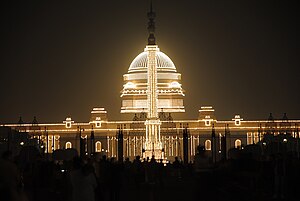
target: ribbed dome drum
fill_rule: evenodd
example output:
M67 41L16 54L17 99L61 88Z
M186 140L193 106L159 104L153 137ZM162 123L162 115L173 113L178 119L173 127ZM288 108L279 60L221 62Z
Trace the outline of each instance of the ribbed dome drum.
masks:
M156 56L157 66L157 70L160 71L167 71L176 72L176 68L174 64L170 58L165 54L164 53L159 51ZM130 73L132 72L143 71L147 72L147 52L142 52L133 60L129 68L128 72Z
M148 52L144 51L134 58L130 65L127 73L123 75L123 80L124 82L120 97L122 98L122 102L121 113L132 113L147 112L147 74ZM176 68L174 64L170 58L164 53L160 51L156 51L157 75L157 83L158 103L158 107L159 111L163 110L165 112L183 112L185 111L183 103L184 91L181 86L181 74L177 72Z

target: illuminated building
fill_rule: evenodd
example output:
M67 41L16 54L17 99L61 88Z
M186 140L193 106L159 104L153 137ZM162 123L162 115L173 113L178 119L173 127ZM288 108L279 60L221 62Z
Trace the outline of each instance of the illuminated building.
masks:
M152 5L148 16L149 20L148 27L149 35L148 44L142 53L139 54L132 62L128 70L128 73L123 76L124 82L123 89L121 93L122 102L121 113L133 113L148 112L149 104L153 102L156 108L155 110L162 110L165 112L185 112L183 103L184 91L182 88L180 83L181 79L181 74L177 73L175 65L169 57L161 51L156 44L154 35L155 29L155 24L154 22L155 14L152 10ZM152 101L148 100L149 96L149 92L151 88L153 88ZM152 84L148 83L149 79L153 81ZM149 68L152 73L150 76L149 72ZM154 102L158 99L157 103Z
M167 112L185 112L183 103L184 91L180 83L181 79L181 74L177 72L174 64L170 58L165 54L158 49L157 50L156 54L157 72L157 76L158 84L157 82L158 94L158 109ZM145 47L145 51L139 54L132 62L129 68L128 73L123 76L124 84L121 93L122 102L121 113L138 113L147 110L147 70L148 54Z
M156 46L155 38L154 34L155 26L154 22L155 14L152 10L152 4L151 9L148 15L149 20L148 27L149 33L148 44L145 49L145 51L147 54L147 118L145 122L146 129L146 133L144 147L144 158L150 157L154 156L156 159L160 159L164 158L162 150L162 146L160 132L160 127L161 123L158 114L158 106L157 71L157 64L156 55L159 50L157 44Z
M146 118L143 112L134 116L133 120L123 121L108 121L107 114L104 108L94 108L91 112L91 121L85 122L77 122L69 117L60 123L40 123L36 124L30 123L5 124L3 125L17 130L20 132L27 132L33 137L39 140L41 145L45 147L45 152L50 153L58 149L74 148L80 151L80 137L84 145L85 153L97 152L105 154L109 157L118 157L117 146L117 132L121 129L124 135L123 148L124 157L128 157L132 160L137 155L143 156L143 151L146 131L145 124ZM221 137L225 135L226 131L230 133L227 143L227 150L234 147L239 148L259 142L265 134L270 133L274 135L285 134L295 138L299 136L299 130L300 120L289 120L284 118L275 120L272 117L266 120L247 120L236 115L230 120L217 120L214 114L214 108L205 106L200 108L198 119L192 120L173 120L169 114L163 113L159 113L161 121L161 141L165 157L169 160L173 161L175 156L179 156L183 160L183 133L185 129L188 131L188 150L189 160L192 160L196 152L197 146L204 146L206 150L211 150L212 146L212 130L213 124L217 140L222 138ZM94 146L90 146L92 133L94 133Z
M107 117L107 112L103 107L92 108L90 121L84 122L77 122L70 117L55 123L39 123L35 120L31 123L3 124L21 132L28 132L31 137L38 139L40 145L45 147L45 153L51 153L55 150L60 149L74 148L88 154L95 152L105 154L109 157L118 157L118 138L117 134L121 129L123 136L123 156L132 159L138 155L146 157L151 157L153 153L156 158L164 158L171 161L177 156L183 160L184 156L185 133L188 150L188 160L192 160L196 152L197 146L204 146L207 151L212 150L213 144L217 144L217 154L221 154L221 138L227 135L226 150L233 147L240 148L250 144L258 143L267 132L275 135L282 134L289 134L294 138L300 135L298 128L300 120L290 120L285 116L281 119L274 120L271 114L267 120L254 120L250 121L238 114L233 115L229 120L217 120L213 106L201 106L197 120L183 120L173 119L173 113L185 112L183 101L184 93L181 84L181 74L177 72L175 65L167 55L160 51L155 42L154 33L154 15L151 11L148 15L150 20L148 29L150 33L147 47L130 64L127 74L123 75L124 84L120 95L122 100L121 113L131 113L134 117L125 121L110 121Z

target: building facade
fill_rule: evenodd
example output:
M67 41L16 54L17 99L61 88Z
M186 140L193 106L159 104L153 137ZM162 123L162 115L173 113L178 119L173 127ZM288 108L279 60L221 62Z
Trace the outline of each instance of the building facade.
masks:
M227 135L226 147L227 151L231 148L242 148L247 145L259 143L266 134L278 135L283 134L295 138L299 137L298 125L300 124L300 120L290 120L282 118L282 120L274 120L271 115L267 120L258 120L246 121L237 114L232 120L221 121L216 119L214 115L214 108L205 106L199 110L199 118L194 120L174 120L171 113L160 112L159 115L161 122L161 138L165 159L172 161L177 156L183 160L184 154L184 132L187 131L188 141L188 154L189 160L193 160L198 146L202 146L209 151L212 149L213 135L214 130L216 141L220 144L216 146L217 151L221 156L221 138ZM81 153L90 154L96 151L109 157L118 157L118 132L122 131L123 137L123 158L127 157L131 159L138 155L143 156L146 129L145 122L147 117L145 112L135 113L133 120L123 121L109 121L107 118L107 113L104 108L94 108L91 112L91 118L89 122L75 122L69 117L64 121L60 123L49 123L45 124L41 123L34 124L30 123L5 124L4 126L10 127L20 132L27 132L32 138L36 138L39 142L40 146L45 147L45 153L51 153L55 150L59 149L76 148L80 153L80 147L84 146Z
M198 146L203 146L206 150L215 152L215 158L220 158L225 147L226 153L231 148L237 148L241 149L247 145L255 144L261 141L266 134L278 135L283 134L294 138L299 137L298 127L300 120L289 120L285 114L281 120L274 120L271 113L269 118L265 120L248 121L237 114L232 119L223 121L216 119L214 107L208 106L200 107L198 119L188 120L173 119L175 113L185 112L184 103L184 91L181 84L181 74L177 72L175 65L169 57L159 49L155 42L154 31L154 20L155 14L151 9L148 15L149 20L148 27L149 33L148 44L143 52L138 55L131 63L127 73L123 75L124 84L121 93L121 113L131 113L134 117L125 121L110 121L107 117L107 111L103 108L92 108L90 120L86 122L77 122L68 117L62 122L52 123L38 123L35 118L32 123L24 123L20 121L16 124L7 124L3 125L16 130L20 133L27 133L38 141L39 146L44 148L44 153L52 153L56 150L61 149L76 148L80 154L102 153L110 157L120 157L121 153L123 158L128 157L132 159L136 156L150 156L148 152L157 148L163 155L164 159L172 161L176 157L182 158L187 157L189 161L195 156ZM149 141L153 127L157 131L153 133L154 139ZM155 69L150 71L149 67ZM221 139L226 137L225 141ZM157 142L157 146L153 144Z

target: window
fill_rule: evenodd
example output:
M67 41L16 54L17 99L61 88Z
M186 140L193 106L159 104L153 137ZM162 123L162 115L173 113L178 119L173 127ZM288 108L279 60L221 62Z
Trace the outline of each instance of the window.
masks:
M67 128L71 128L73 123L75 122L73 121L72 121L71 117L67 117L65 121L62 122L65 123L65 127Z
M98 140L95 144L96 152L101 152L101 148L102 148L100 140L99 142Z
M210 140L206 140L205 143L205 150L211 150L211 141Z
M70 142L66 142L65 146L65 150L66 149L72 148L72 143Z
M96 126L97 128L101 127L101 122L100 121L96 121Z
M212 121L208 120L205 120L205 126L210 126L210 122Z
M235 139L235 148L241 149L241 140L237 139L236 141Z
M241 115L235 115L235 117L231 120L234 120L235 124L235 126L240 126L241 125L241 121L244 120L239 116Z

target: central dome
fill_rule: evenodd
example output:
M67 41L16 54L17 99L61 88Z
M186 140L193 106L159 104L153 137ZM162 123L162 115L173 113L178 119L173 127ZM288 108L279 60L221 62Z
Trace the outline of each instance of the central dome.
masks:
M122 99L121 113L134 113L147 112L148 104L148 92L147 94L148 88L148 50L146 45L145 51L136 56L130 65L127 73L123 75L123 88L121 91L120 96ZM169 57L161 51L156 49L156 56L157 78L157 98L158 100L157 107L159 111L170 112L170 113L185 112L183 101L183 97L185 96L184 91L181 84L181 74L177 72L175 65Z
M160 51L159 50L156 54L157 68L158 71L163 71L176 72L176 68L174 64L170 58L167 55ZM131 62L128 72L129 73L140 71L147 72L147 60L148 62L147 55L148 53L145 51L141 53Z

